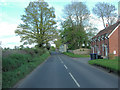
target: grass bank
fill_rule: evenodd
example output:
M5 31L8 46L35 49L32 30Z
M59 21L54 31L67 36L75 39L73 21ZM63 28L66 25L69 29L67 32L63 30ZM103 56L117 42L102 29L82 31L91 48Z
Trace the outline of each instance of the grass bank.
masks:
M69 52L65 52L62 54L68 55L68 56L77 58L84 57L90 57L90 55L82 55L74 54Z
M104 59L100 59L92 60L88 61L89 64L94 65L100 66L104 68L108 69L112 71L118 72L119 71L120 73L120 69L118 63L120 63L120 60L117 58L116 58L112 60Z
M5 58L4 56L3 59L3 63L2 61L3 65L3 69L1 70L3 70L2 74L3 78L2 76L3 79L2 84L2 88L10 88L14 86L17 82L23 78L39 65L47 58L49 57L47 56L50 56L49 52L47 51L45 52L43 53L45 54L40 55L39 53L32 55L28 53L26 54L19 54L21 53L12 54Z
M2 72L0 70L0 90L3 88L1 88L2 86Z

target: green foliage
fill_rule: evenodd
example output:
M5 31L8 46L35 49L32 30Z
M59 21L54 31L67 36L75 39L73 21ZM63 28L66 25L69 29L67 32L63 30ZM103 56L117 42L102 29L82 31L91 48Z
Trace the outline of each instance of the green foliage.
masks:
M62 43L61 39L57 39L57 41L54 41L54 42L56 46L56 48L58 48L59 50L59 48L62 44Z
M21 50L25 48L24 47L23 45L20 45L20 48Z
M86 3L78 2L73 2L70 4L66 5L66 7L64 9L66 17L64 18L68 18L63 22L62 21L62 26L63 30L61 30L61 34L62 40L63 43L67 43L68 45L68 49L77 49L81 47L82 47L83 42L86 46L88 42L88 37L86 32L84 28L85 28L86 25L87 27L87 20L88 22L90 12L89 11L86 5L84 4Z
M50 48L50 44L46 44L46 49L49 50Z
M18 26L16 31L15 32L16 34L20 36L21 40L21 42L24 42L24 44L28 44L37 43L38 48L39 47L43 47L43 43L44 44L48 43L48 41L55 39L53 38L56 33L56 27L55 25L56 23L54 19L55 19L55 13L54 13L55 11L53 7L49 7L48 3L43 0L37 0L39 1L34 1L29 3L29 4L25 9L25 15L22 15L21 21L22 19L23 23Z
M19 67L23 64L27 63L31 58L32 57L28 54L29 55L25 54L14 54L10 55L10 56L5 58L3 57L2 61L3 59L2 66L3 70L2 68L3 72L5 72L10 71L15 69Z
M28 74L35 68L40 64L50 55L48 51L41 51L45 53L41 54L38 53L40 52L42 52L38 50L37 54L34 54L32 57L31 54L30 55L29 51L26 51L29 53L25 54L20 54L18 53L10 55L7 57L3 57L3 63L2 61L3 65L2 64L3 68L3 74L2 72L3 79L2 84L3 88L10 88L14 86L12 85L15 85L19 80L23 78ZM35 50L37 49L33 49L33 51Z
M88 55L82 55L74 54L69 52L65 52L62 54L68 55L68 56L77 58L84 57L91 57Z
M0 89L2 89L2 72L0 70Z
M87 34L89 42L98 32L98 29L97 28L92 26L92 24L90 24L87 29Z
M25 48L21 50L16 49L18 50L9 50L12 53L7 55L8 54L6 54L8 50L6 50L7 51L2 54L6 57L2 57L3 62L2 60L2 62L3 80L2 82L3 88L9 88L13 86L15 84L21 79L23 78L35 68L40 64L50 55L48 51L46 49L34 48ZM6 55L8 56L5 56Z
M89 64L95 65L99 65L106 68L116 71L120 71L120 67L119 69L118 64L120 62L117 58L113 60L103 59L99 59L87 61L89 62Z
M61 35L63 43L68 43L68 49L73 49L71 50L76 49L77 49L81 47L82 47L83 42L84 43L87 43L88 39L88 38L83 26L81 24L78 28L78 26L74 26L74 28L70 26L66 25L64 25L68 23L66 22L68 21L64 22L63 28L65 29L61 32Z
M41 55L47 51L43 48L25 48L24 51L32 56L36 55L37 54Z
M51 46L50 49L50 51L55 51L55 47L53 46Z
M7 47L9 48L4 48L4 50L9 50L11 48Z

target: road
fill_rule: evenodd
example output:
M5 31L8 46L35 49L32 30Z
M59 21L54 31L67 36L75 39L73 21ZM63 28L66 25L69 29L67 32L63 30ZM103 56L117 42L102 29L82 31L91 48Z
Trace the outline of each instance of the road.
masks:
M61 54L60 54L56 52L52 52L50 57L42 64L37 68L30 74L24 79L18 83L15 87L20 88L117 88L118 86L118 77L116 75L103 71L100 69L90 65L88 63L89 58L81 58L75 59L77 58L72 58L68 56Z

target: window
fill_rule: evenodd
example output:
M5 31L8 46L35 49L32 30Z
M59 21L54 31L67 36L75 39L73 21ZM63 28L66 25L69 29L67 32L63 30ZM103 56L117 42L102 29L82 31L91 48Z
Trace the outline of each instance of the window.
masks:
M93 54L94 52L94 47L92 47L93 49Z
M102 49L104 52L104 44L102 44Z
M101 39L104 40L104 35L103 36L102 34Z
M108 32L105 36L105 39L108 39Z
M100 35L98 38L98 41L100 41Z

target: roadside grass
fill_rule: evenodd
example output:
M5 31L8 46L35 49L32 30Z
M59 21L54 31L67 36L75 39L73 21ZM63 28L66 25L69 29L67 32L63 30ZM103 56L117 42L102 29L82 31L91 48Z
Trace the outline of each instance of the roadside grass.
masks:
M120 61L116 56L116 58L111 60L107 59L100 59L92 60L88 61L89 64L94 65L100 66L105 68L116 72L120 72L120 69L118 63L120 63Z
M12 54L9 56L5 58L3 58L3 63L2 61L3 65L3 67L2 71L3 69L2 76L2 88L12 88L18 81L22 79L34 69L39 65L47 58L49 58L47 57L51 55L49 53L47 50L44 54L40 55L39 53L34 55L34 56L29 55L31 54L17 54L19 53L15 54Z
M75 54L69 52L65 52L62 54L68 55L68 56L77 58L84 57L90 57L90 55L85 54L81 55Z
M55 48L52 46L50 49L50 51L55 51Z
M2 71L0 69L0 90L3 88L1 88L2 86Z

